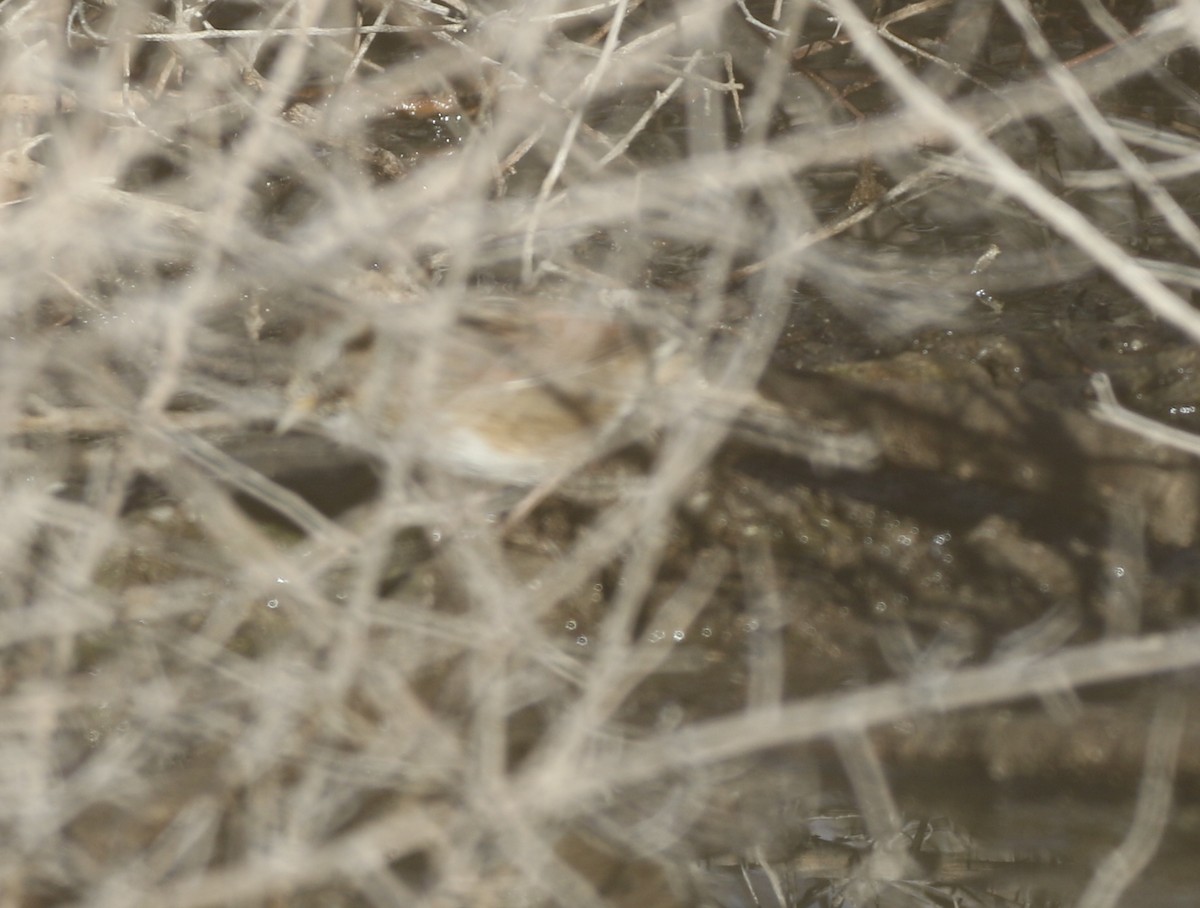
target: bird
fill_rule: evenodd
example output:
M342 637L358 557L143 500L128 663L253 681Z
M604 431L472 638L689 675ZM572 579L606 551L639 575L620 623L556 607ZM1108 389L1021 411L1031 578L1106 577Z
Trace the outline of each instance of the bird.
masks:
M523 325L498 327L495 323L460 334L448 343L443 357L462 357L461 362L449 364L447 379L430 414L436 457L441 465L477 476L518 484L536 484L552 475L567 473L653 431L656 418L649 413L655 394L679 380L681 361L657 356L615 319L594 313L543 312Z
M836 435L802 425L782 407L752 392L727 392L711 386L681 327L658 312L653 318L629 306L607 305L591 292L518 294L494 290L474 292L450 305L450 316L412 300L375 310L374 327L323 338L319 354L300 357L311 367L290 389L290 403L278 426L281 432L312 418L341 433L383 445L401 436L418 442L419 460L439 470L496 484L547 488L630 444L653 441L688 406L765 444L838 466L863 467L878 454L874 441L860 434Z

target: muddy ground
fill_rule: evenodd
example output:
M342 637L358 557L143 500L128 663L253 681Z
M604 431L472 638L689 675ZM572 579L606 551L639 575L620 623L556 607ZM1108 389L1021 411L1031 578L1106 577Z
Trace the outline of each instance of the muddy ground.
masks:
M382 17L400 31L328 52L367 61L340 81L316 51L281 90L287 43L243 46L262 14L253 3L206 4L190 19L150 4L126 22L104 3L61 4L71 41L0 2L9 44L60 54L64 72L109 72L126 94L89 96L78 78L33 89L7 74L3 220L10 274L0 375L0 467L8 529L0 539L0 726L11 743L0 828L18 846L0 862L0 904L670 906L1059 905L1104 904L1125 867L1142 866L1122 904L1185 905L1194 902L1200 761L1195 638L1200 601L1200 461L1185 436L1200 432L1200 352L1182 325L1159 318L1108 266L1023 206L905 108L823 10L808 10L782 64L750 12L724 11L689 61L690 41L596 98L556 93L605 42L607 19L595 10L545 33L546 83L534 86L504 14L464 29L457 4ZM457 472L421 446L423 416L388 422L389 401L418 395L411 367L431 330L412 313L472 324L485 316L461 300L510 299L515 319L537 319L545 291L613 299L656 349L670 325L711 375L741 356L739 402L759 394L778 421L756 422L718 393L687 422L663 418L539 488ZM861 4L879 30L908 35L896 53L1022 169L1190 303L1195 249L1173 212L1193 217L1200 187L1189 171L1163 180L1175 209L1121 180L1084 114L1050 103L1033 39L998 11L941 4ZM1189 160L1200 126L1195 49L1147 3L1117 11L1143 57L1120 76L1103 3L1058 10L1036 6L1036 26L1147 167ZM539 233L525 226L575 109L579 140ZM168 47L143 36L122 59L102 35L191 29L200 18L230 34ZM73 154L95 143L120 163L92 196L71 181ZM440 169L477 152L483 134L504 150L461 187ZM650 3L631 10L627 36L682 24ZM866 461L813 454L813 439L869 443Z

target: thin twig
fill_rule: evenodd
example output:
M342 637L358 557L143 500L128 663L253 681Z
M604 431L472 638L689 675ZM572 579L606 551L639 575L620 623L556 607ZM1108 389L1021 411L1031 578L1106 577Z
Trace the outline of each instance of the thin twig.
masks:
M1105 373L1097 372L1091 377L1091 384L1098 401L1092 408L1093 414L1099 419L1109 424L1138 435L1152 443L1164 445L1189 454L1200 455L1200 436L1171 427L1129 410L1120 404L1115 395L1109 378Z
M1133 819L1122 843L1106 856L1096 869L1087 887L1076 904L1076 908L1112 908L1120 902L1124 893L1149 864L1158 848L1170 817L1176 768L1187 716L1186 700L1179 692L1168 692L1158 704L1147 740L1145 765Z

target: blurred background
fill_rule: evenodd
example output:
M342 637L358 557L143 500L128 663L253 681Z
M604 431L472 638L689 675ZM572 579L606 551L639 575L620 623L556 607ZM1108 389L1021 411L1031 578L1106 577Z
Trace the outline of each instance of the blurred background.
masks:
M598 0L494 4L472 0L0 0L0 842L0 906L566 906L570 908L1193 905L1200 820L1195 668L1200 661L1199 357L1200 6L1190 0Z

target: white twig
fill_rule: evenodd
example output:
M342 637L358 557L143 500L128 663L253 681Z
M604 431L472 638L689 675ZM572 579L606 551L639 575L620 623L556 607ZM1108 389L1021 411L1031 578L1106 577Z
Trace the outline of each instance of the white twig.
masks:
M1156 444L1164 445L1189 454L1200 455L1200 436L1168 426L1127 409L1118 402L1109 379L1105 373L1098 372L1092 376L1091 383L1098 402L1092 407L1093 414L1099 419L1109 424L1138 435Z
M1171 811L1175 773L1187 715L1186 702L1181 695L1167 694L1160 703L1152 722L1147 742L1145 764L1133 819L1122 843L1106 856L1096 869L1088 885L1076 904L1076 908L1112 908L1119 903L1127 889L1146 868L1157 850L1167 826Z

